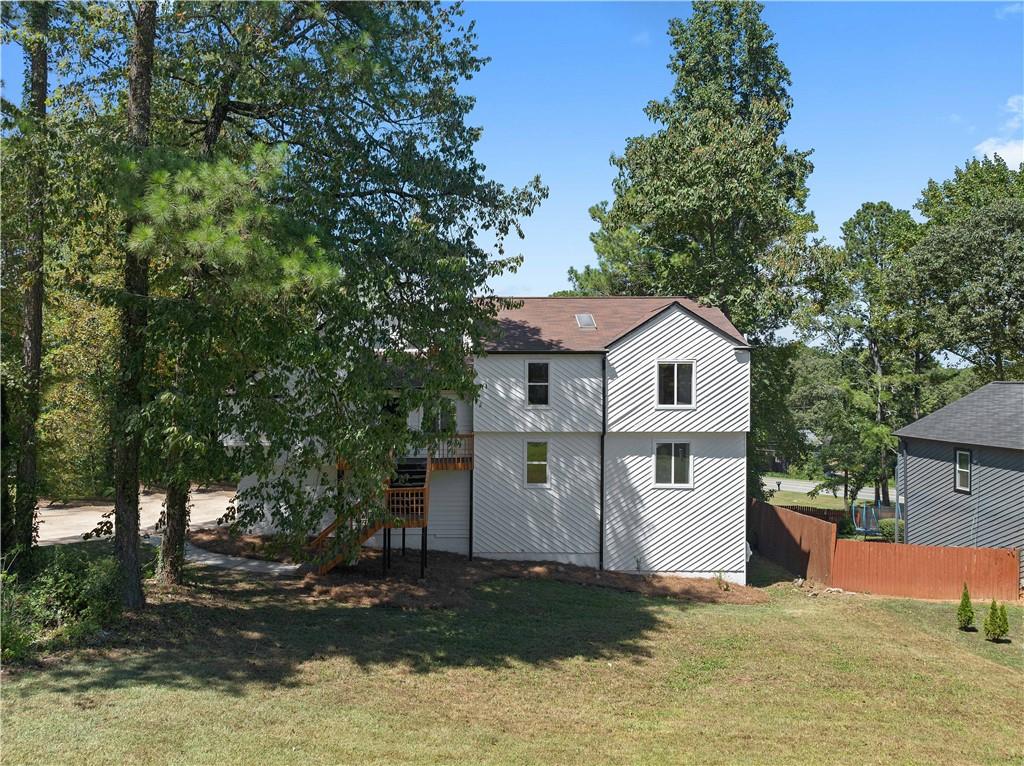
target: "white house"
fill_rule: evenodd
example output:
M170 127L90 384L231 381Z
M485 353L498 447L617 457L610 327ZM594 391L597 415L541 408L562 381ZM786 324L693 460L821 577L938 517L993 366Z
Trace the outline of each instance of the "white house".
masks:
M746 340L721 311L682 297L595 297L591 298L520 298L521 307L498 314L500 332L485 355L472 361L480 392L476 402L456 401L457 441L427 458L410 458L399 472L420 472L419 478L388 490L390 510L402 519L407 544L435 549L488 558L558 561L608 569L724 578L745 583L746 434L750 426L750 351ZM368 545L381 545L385 531L367 530Z
M520 308L499 314L500 335L474 367L481 394L475 403L458 402L456 428L472 445L471 470L445 470L443 460L430 473L428 548L490 558L558 561L617 570L721 576L739 583L745 582L746 433L750 423L749 345L722 312L685 298L596 297L592 298L522 298ZM419 544L419 530L408 529L409 542Z

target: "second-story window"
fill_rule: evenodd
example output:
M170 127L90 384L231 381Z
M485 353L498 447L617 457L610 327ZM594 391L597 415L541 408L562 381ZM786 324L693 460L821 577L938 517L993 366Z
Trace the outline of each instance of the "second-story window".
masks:
M527 405L532 406L547 406L549 402L549 362L527 362Z
M657 366L657 401L659 407L692 407L694 403L694 363L690 361L659 362Z

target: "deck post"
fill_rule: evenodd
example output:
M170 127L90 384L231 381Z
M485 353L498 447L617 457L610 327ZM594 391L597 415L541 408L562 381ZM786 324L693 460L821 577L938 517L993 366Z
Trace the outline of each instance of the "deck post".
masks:
M401 535L402 547L402 556L405 557L406 551L406 527L403 526Z
M425 575L427 552L427 527L425 524L421 529L421 546L420 569L420 579L424 579Z

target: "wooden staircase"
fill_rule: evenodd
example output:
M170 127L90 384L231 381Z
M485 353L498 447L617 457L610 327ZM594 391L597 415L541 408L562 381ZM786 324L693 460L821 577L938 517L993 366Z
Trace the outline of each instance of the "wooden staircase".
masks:
M365 516L353 518L348 521L357 532L352 544L332 559L324 562L318 567L318 573L323 575L340 565L353 563L358 556L361 546L381 530L385 530L384 569L390 564L390 529L422 528L421 577L425 567L430 475L432 463L428 457L403 457L396 463L396 477L385 490L386 512L384 518L371 521ZM311 541L311 548L316 551L322 550L330 539L336 535L339 522L337 518Z

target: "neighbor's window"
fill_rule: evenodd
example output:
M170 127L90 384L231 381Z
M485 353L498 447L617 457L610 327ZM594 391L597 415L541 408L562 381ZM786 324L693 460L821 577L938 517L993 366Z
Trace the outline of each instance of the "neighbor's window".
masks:
M534 486L545 486L549 485L548 462L548 443L543 441L527 441L526 446L526 464L525 468L526 484Z
M549 402L549 362L527 362L527 404L533 406L547 406Z
M955 490L969 493L971 490L971 454L970 450L956 450L955 481Z
M657 364L657 378L658 406L692 406L694 402L694 362L663 362Z
M692 478L690 444L681 442L656 442L655 447L655 484L665 486L692 486Z

